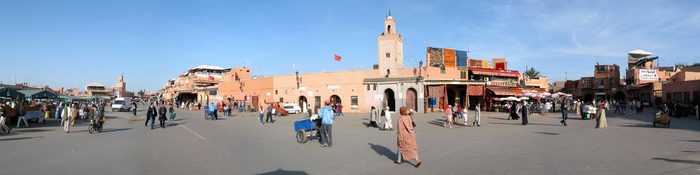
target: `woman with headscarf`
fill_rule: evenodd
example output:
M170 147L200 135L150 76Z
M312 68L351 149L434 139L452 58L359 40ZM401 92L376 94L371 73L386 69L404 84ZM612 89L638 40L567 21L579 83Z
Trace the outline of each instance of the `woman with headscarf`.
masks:
M597 113L596 122L596 127L594 128L605 128L607 127L607 123L605 111L605 106L602 102L599 106Z
M415 160L416 164L414 165L417 169L422 163L419 158L416 139L415 132L413 124L413 118L409 115L406 107L400 107L400 116L398 120L397 135L397 154L398 156L395 162L397 164L401 164L403 159L406 161L411 160Z
M370 115L370 121L368 125L366 126L369 127L378 127L377 120L376 121L377 117L377 114L376 109L373 105L371 108Z
M72 128L74 125L75 121L79 115L79 108L77 104L73 104L72 108L71 109L72 114L71 115L70 124Z

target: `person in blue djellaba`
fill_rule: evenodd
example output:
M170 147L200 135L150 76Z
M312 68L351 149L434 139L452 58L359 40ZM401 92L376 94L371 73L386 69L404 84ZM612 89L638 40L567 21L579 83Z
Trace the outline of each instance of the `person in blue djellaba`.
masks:
M333 110L330 106L330 101L326 99L325 104L326 106L319 111L319 116L322 120L321 130L320 135L321 133L321 139L322 147L327 147L331 148L332 146L332 126L335 116Z

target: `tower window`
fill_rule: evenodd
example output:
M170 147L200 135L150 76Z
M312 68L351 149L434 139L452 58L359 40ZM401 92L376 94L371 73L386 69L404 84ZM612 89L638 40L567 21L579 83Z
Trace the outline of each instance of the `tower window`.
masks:
M391 25L388 25L387 29L387 33L391 34Z
M390 53L387 52L386 55L387 59L388 58L390 57Z

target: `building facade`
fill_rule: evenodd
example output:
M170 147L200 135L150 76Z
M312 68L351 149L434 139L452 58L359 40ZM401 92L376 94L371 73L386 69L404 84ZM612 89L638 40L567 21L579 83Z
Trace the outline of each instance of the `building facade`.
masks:
M625 94L623 89L621 89L620 82L620 69L618 65L615 64L611 65L595 65L594 74L594 86L595 96L596 100L606 100L610 101L615 100L625 100Z
M374 69L367 70L361 69L333 72L305 73L294 72L289 74L269 77L251 77L250 68L224 68L209 66L194 68L167 83L163 90L164 96L173 99L188 99L192 101L213 102L224 100L231 100L245 103L247 108L256 110L271 103L287 104L296 102L304 111L310 109L316 112L323 106L323 101L328 100L335 106L344 106L343 111L349 113L368 112L372 106L381 109L389 108L393 112L403 105L418 112L437 111L451 104L457 103L466 106L473 106L477 103L486 103L487 89L491 87L519 88L519 72L507 70L505 58L494 58L495 66L490 66L488 61L475 61L467 59L466 51L437 48L428 48L425 63L421 60L416 67L404 67L402 35L397 32L395 19L389 14L384 20L383 31L377 38L377 64ZM439 57L431 57L432 51L440 51ZM546 86L546 77L543 85L537 87ZM209 95L199 94L203 92Z

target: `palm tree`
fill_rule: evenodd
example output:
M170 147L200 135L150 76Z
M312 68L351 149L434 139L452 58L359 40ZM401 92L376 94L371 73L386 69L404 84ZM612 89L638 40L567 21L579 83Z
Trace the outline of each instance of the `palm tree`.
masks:
M525 76L530 79L536 79L540 77L541 77L541 75L540 71L533 69L535 68L529 68L531 69L527 69L524 73Z

